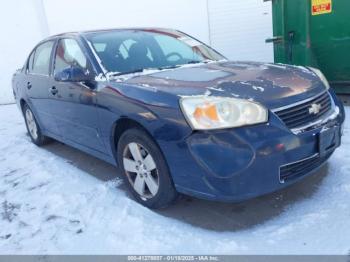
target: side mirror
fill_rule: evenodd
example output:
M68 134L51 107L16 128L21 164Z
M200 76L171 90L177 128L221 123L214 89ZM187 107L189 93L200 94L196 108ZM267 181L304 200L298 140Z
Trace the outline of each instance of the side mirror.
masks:
M92 76L92 75L78 67L70 67L58 72L54 75L54 79L57 81L64 82L86 82L93 81L94 79Z

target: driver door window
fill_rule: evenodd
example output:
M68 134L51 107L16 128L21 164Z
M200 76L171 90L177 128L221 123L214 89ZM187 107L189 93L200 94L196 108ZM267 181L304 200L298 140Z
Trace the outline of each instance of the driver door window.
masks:
M61 71L67 68L73 67L78 67L84 70L86 72L88 68L87 63L88 65L87 60L84 54L76 40L72 39L63 39L59 41L57 48L55 57L55 61L54 72L56 73Z

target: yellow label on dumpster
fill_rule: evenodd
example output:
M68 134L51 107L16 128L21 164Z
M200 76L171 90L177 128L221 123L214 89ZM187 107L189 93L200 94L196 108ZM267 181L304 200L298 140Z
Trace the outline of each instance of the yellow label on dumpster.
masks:
M312 0L312 15L318 15L322 14L331 13L332 11L332 0Z

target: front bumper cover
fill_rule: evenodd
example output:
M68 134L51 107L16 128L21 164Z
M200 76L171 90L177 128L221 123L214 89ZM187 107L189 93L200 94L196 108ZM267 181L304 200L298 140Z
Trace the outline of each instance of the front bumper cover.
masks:
M203 132L195 132L183 143L166 149L173 152L164 155L171 157L168 161L175 185L179 192L206 199L235 202L251 198L281 189L301 179L317 170L330 156L340 144L341 128L344 118L344 108L333 93L334 105L339 108L337 115L313 129L297 134L288 129L274 113L270 113L269 123L260 125L234 129ZM311 170L306 170L299 175L290 179L281 181L280 172L281 167L319 155L320 159ZM319 134L323 129L334 128L334 135L328 139L322 139L328 152L320 152ZM334 141L339 138L339 142Z

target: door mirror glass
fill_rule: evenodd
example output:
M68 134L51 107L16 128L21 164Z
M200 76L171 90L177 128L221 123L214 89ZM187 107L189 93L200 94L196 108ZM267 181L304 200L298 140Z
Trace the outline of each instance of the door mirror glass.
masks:
M78 67L72 67L64 69L63 70L56 73L54 77L56 81L65 82L86 82L94 80L92 76L90 75L89 71L85 71Z

